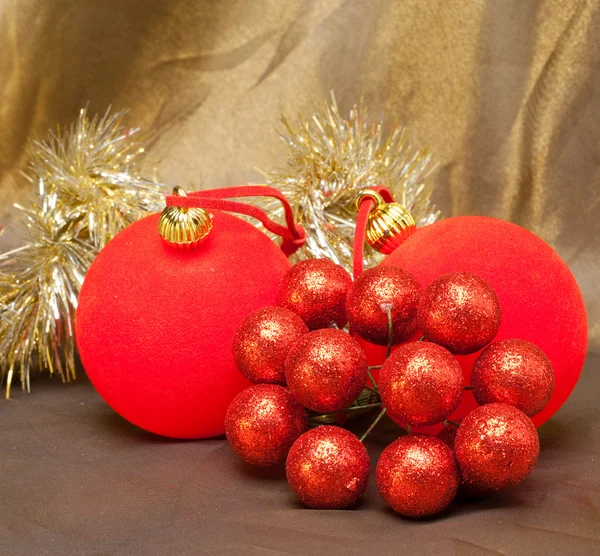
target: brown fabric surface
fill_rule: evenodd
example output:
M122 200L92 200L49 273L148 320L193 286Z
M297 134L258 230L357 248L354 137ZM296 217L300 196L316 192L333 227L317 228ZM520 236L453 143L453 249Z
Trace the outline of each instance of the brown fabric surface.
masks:
M348 556L412 554L471 555L505 554L530 556L599 554L600 543L600 409L597 400L600 383L600 353L591 354L578 386L562 410L540 430L541 454L534 472L518 487L487 500L476 502L459 501L441 516L420 521L401 518L385 507L375 488L373 473L364 499L357 509L344 511L316 511L302 507L288 487L282 472L254 469L237 459L225 440L174 442L148 434L123 421L106 406L86 380L65 386L55 381L37 380L32 396L20 395L0 405L1 423L0 552L3 556L48 555L251 555ZM389 420L369 437L367 444L373 464L381 450L397 436L398 430ZM369 421L354 424L355 432L365 431Z
M440 518L419 522L401 519L384 509L372 483L359 512L316 512L299 507L280 476L250 470L235 459L224 441L179 443L158 439L130 427L105 406L84 379L68 387L40 376L33 385L33 394L0 404L0 508L0 553L5 554L462 554L597 554L600 550L600 436L599 431L600 299L597 286L600 250L600 39L600 3L596 0L529 1L309 0L206 1L176 0L0 0L0 85L3 91L0 113L0 223L8 227L0 248L19 242L9 206L28 190L19 173L27 162L24 148L28 138L45 136L48 128L71 121L87 101L91 112L130 108L129 124L156 131L147 164L157 164L163 181L212 188L261 178L254 168L268 169L285 163L286 147L274 131L280 114L307 113L311 102L325 99L333 89L344 112L363 94L373 112L404 123L420 144L429 144L439 162L435 200L445 214L488 214L523 224L552 244L570 265L582 288L589 312L592 352L579 384L565 407L541 429L542 451L539 465L523 486L486 502L463 503ZM395 433L391 425L369 441L374 456Z

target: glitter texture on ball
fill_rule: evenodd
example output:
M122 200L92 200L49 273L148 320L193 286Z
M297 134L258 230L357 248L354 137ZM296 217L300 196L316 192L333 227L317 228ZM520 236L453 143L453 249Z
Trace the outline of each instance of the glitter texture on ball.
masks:
M334 412L348 407L361 393L366 383L368 367L364 352L354 338L339 330L331 329L323 329L308 333L300 338L290 351L285 363L286 381L291 391L306 408L319 412Z
M233 450L245 461L251 464L261 466L270 466L284 461L290 448L294 442L307 428L307 421L304 408L290 393L281 386L268 384L252 385L243 391L233 400L227 412L225 425L227 438Z
M462 397L464 385L463 373L459 364L454 356L441 346L427 342L412 342L398 347L384 363L380 372L378 383L383 405L393 419L413 426L420 426L438 423L447 418L458 406Z
M235 334L233 341L233 354L237 367L244 376L254 383L262 383L285 384L284 362L291 346L304 334L308 332L308 328L302 319L292 311L279 307L267 307L254 312L244 319Z
M537 460L539 452L539 441L536 429L529 417L515 407L505 404L493 403L476 408L464 418L457 432L455 443L455 451L461 473L462 482L470 492L496 491L518 484L531 472Z
M395 511L403 516L419 518L433 515L445 509L455 497L459 483L459 474L452 450L438 438L417 434L411 434L400 438L383 450L376 467L376 480L377 488L385 502Z
M492 287L484 280L473 274L462 272L457 272L444 275L434 281L425 289L418 307L418 325L424 336L430 341L443 346L453 353L463 355L476 352L491 342L496 335L501 323L501 309L499 299Z
M417 324L417 309L422 289L420 284L416 278L400 268L390 266L388 267L376 267L366 271L358 277L348 292L346 307L348 317L352 331L370 342L380 345L387 345L389 340L389 334L388 309L391 314L392 326L392 344L397 344L408 339L415 333Z
M534 344L525 340L515 339L507 339L492 344L483 351L476 361L472 369L471 382L475 399L481 405L497 402L515 406L530 417L539 413L547 404L554 389L554 373L551 362L542 350Z
M345 305L347 293L352 283L351 277L344 268L326 259L310 259L298 262L284 275L278 291L277 300L277 305L288 309L300 316L311 330L336 326L343 329L347 322Z
M332 426L321 426L305 433L298 438L290 450L286 463L286 474L289 485L301 501L309 507L317 509L342 509L355 504L367 486L370 469L370 462L368 454L364 446L356 436L343 428Z

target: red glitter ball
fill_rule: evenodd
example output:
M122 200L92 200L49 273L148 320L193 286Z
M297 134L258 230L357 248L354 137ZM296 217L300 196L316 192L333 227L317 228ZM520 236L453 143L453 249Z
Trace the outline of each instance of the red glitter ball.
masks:
M317 509L341 509L353 505L363 493L367 485L370 471L370 462L368 454L364 446L356 436L343 428L332 426L321 426L305 433L297 439L290 450L286 463L286 474L289 485L301 501L309 507Z
M393 419L415 426L429 425L438 423L447 418L458 406L461 400L464 386L463 371L454 356L441 346L427 342L413 342L399 346L384 363L379 375L378 384L383 405Z
M225 425L227 438L234 451L245 461L254 465L267 466L279 463L284 461L290 448L294 442L307 428L307 421L304 407L286 390L279 385L261 384L248 387L236 397L228 408Z
M475 492L484 491L495 491L518 484L531 472L537 460L539 452L539 441L536 429L529 417L515 407L505 404L493 403L476 408L464 418L458 430L455 442L455 451L461 472L462 481L468 490Z
M451 424L447 424L437 433L436 437L443 441L447 445L453 450L455 446L455 441L458 429L456 425Z
M344 332L333 329L323 329L304 334L290 351L285 363L285 372L287 384L294 395L306 408L319 412L334 412L349 406L361 393L366 383L368 367L365 355L356 340Z
M233 355L237 366L241 373L253 383L266 383L285 384L284 363L290 348L302 335L308 332L308 328L302 319L292 311L279 307L267 307L254 312L244 319L236 331L233 341Z
M529 341L518 339L508 339L491 344L479 356L472 369L471 382L475 398L480 405L497 402L509 404L518 408L530 417L539 413L547 404L554 389L554 373L551 362L541 349Z
M283 277L277 296L277 305L287 308L300 316L311 330L329 327L335 325L339 328L343 328L347 322L345 305L347 293L352 283L351 277L344 268L326 259L311 259L298 262Z
M358 277L348 292L346 308L352 331L370 342L380 345L387 345L389 340L389 324L386 309L391 310L392 324L392 344L397 344L408 339L415 333L417 324L417 308L422 290L421 286L417 279L406 271L389 265L388 267L376 267L366 271Z
M383 450L376 467L376 480L377 488L387 505L400 514L409 517L424 517L433 515L445 509L455 497L459 482L459 475L453 452L447 445L438 438L417 434L411 434L400 438Z
M425 289L418 308L418 325L424 336L429 340L445 347L453 353L463 355L476 352L492 341L497 333L501 323L501 310L498 296L488 283L474 274L464 272L448 273L434 281Z

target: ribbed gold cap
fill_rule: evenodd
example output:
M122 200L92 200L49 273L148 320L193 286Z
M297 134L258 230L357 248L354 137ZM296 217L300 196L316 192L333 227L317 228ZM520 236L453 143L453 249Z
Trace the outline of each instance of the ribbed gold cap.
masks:
M158 225L159 233L164 240L171 245L182 248L192 248L198 245L200 241L208 235L212 228L212 217L205 209L167 206L163 211L160 217ZM186 194L182 187L176 186L173 191L173 195L186 196Z
M379 193L373 190L364 190L358 196L356 202L357 211L364 198L370 198L375 202L368 218L366 236L367 243L376 250L386 255L393 251L411 235L416 231L416 224L412 215L406 208L397 203L387 203Z

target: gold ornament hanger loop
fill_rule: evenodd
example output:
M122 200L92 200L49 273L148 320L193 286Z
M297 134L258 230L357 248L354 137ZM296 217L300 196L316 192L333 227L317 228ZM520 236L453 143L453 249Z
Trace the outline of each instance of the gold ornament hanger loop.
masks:
M198 245L200 241L206 237L210 232L212 228L212 217L205 209L168 206L163 210L158 223L158 228L160 236L170 245L180 248L192 248ZM173 195L182 196L186 196L184 189L177 185L173 190Z
M356 200L356 207L358 211L363 201L368 198L373 200L374 204L368 216L366 235L367 242L372 248L381 253L388 254L393 251L411 235L416 231L416 224L412 214L403 206L397 203L387 203L377 191L368 189L361 191Z

